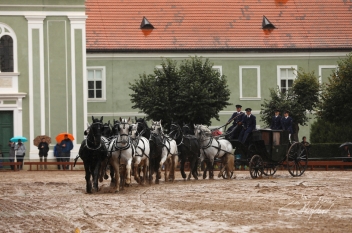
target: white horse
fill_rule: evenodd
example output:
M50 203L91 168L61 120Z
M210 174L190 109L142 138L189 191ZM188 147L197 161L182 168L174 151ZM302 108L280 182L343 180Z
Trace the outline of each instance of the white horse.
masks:
M160 164L159 163L158 175L162 174L161 173L161 168L164 164L165 166L165 182L168 182L171 174L172 181L174 182L175 178L175 174L176 168L178 161L178 152L177 145L176 141L167 135L163 134L163 129L161 124L161 120L159 121L153 121L153 123L151 127L154 134L160 135L162 139L163 145Z
M140 135L137 136L137 124L132 124L132 131L131 129L132 134L131 136L133 145L134 145L136 150L135 153L135 157L134 157L132 162L134 166L133 171L134 169L134 177L137 182L138 183L144 185L146 180L148 176L149 162L150 147L148 139ZM143 179L141 182L140 178L140 174L139 170L143 167Z
M130 135L131 129L132 131L132 126L128 124L130 117L128 120L120 118L120 122L114 120L114 130L115 134L109 145L108 152L112 154L109 161L111 166L114 168L115 174L115 185L114 187L116 192L118 192L120 187L120 174L121 176L121 181L122 191L124 188L125 184L131 184L131 166L133 158L135 154L135 148L132 142ZM119 170L121 166L122 171Z
M194 132L199 142L200 146L201 156L200 155L201 162L206 159L208 162L207 167L208 165L210 175L209 179L213 179L213 166L215 158L222 158L223 163L227 163L228 159L227 157L232 154L233 149L232 145L228 140L224 139L217 139L213 137L211 131L207 126L203 125L194 125ZM227 166L223 166L218 176L220 177L224 170ZM227 177L230 178L229 170L226 168ZM205 178L205 176L202 177Z

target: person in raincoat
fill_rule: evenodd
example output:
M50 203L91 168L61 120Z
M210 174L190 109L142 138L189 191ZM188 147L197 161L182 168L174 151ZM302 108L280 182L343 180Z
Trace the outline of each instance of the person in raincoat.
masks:
M26 148L25 146L19 138L17 145L16 143L14 150L15 148L16 154L17 162L21 162L21 165L18 166L18 169L21 170L23 169L23 161L25 156Z
M48 144L45 140L45 138L42 138L42 139L39 145L38 146L40 161L41 162L43 162L43 156L44 158L44 162L47 162L47 158L49 149L49 145ZM47 169L47 165L45 163L44 167L45 171ZM43 169L42 165L40 165L40 169L42 170Z
M9 160L10 162L14 162L15 158L15 148L14 150L15 146L15 143L10 141L9 140L8 146L10 147L9 156ZM15 166L14 165L10 165L12 171L13 169L14 171Z

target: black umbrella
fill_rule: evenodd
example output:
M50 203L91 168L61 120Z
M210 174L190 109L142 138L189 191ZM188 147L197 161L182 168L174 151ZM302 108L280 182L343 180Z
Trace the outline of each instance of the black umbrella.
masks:
M347 146L351 147L352 146L352 142L346 142L342 144L338 147L341 148L345 147L343 146Z

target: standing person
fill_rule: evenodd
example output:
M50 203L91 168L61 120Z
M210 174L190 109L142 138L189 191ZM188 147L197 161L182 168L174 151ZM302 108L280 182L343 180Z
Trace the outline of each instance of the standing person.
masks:
M10 141L9 141L8 145L10 148L9 154L9 158L10 162L14 162L15 156L15 148L14 150L15 146L15 143ZM10 165L12 171L13 169L14 171L15 166L14 165Z
M43 162L43 156L44 158L44 162L47 162L47 158L49 149L48 143L45 141L45 137L44 139L43 137L39 145L38 146L40 161L41 162ZM45 163L44 167L45 171L47 169L47 165ZM40 169L42 170L43 169L42 165L40 165Z
M304 146L309 147L310 145L310 143L306 140L306 136L303 136L302 138L302 142L301 142Z
M272 121L271 124L270 129L277 130L281 130L283 129L281 119L283 118L280 115L280 111L276 109L275 111L275 115L272 117Z
M61 147L59 143L57 143L54 147L54 156L56 157L57 161L57 162L61 162ZM60 165L57 165L58 169L59 171L60 169Z
M70 158L70 152L73 148L73 144L71 140L69 139L67 134L65 135L64 136L64 140L61 141L60 145L62 150L61 151L61 159L64 161L69 162ZM67 164L66 169L69 169L69 165L68 166Z
M18 169L21 170L22 170L23 166L23 162L25 155L26 150L25 146L19 138L17 145L16 143L14 150L15 148L16 154L17 162L21 162L21 165L18 166Z
M246 108L245 111L246 111L246 115L243 117L242 122L243 128L239 136L239 141L243 142L241 143L243 144L245 143L248 136L252 131L256 129L256 118L255 116L251 114L252 109L250 108Z
M227 131L227 132L231 132L230 137L230 139L238 139L239 135L240 134L242 129L241 125L242 123L242 119L245 114L241 111L242 106L240 105L236 105L236 112L233 113L230 119L229 119L227 124L231 123L231 121L233 121L232 125Z
M289 111L285 111L284 113L284 117L282 119L282 124L283 130L287 130L289 133L289 140L291 140L291 136L293 133L292 125L293 121L293 120L289 115Z
M346 144L343 149L342 156L345 157L349 157L347 158L342 160L342 161L347 162L351 161L351 154L349 148L348 144L347 146Z
M302 138L302 142L301 143L307 148L307 152L308 150L309 152L310 144L306 139L306 136L303 136Z

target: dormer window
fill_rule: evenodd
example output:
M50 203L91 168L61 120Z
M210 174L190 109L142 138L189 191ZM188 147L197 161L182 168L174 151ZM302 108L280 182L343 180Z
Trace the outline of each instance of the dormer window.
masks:
M143 17L140 27L142 29L154 29L154 26L148 21L146 17Z
M262 28L263 29L275 29L276 27L264 16L263 15Z

